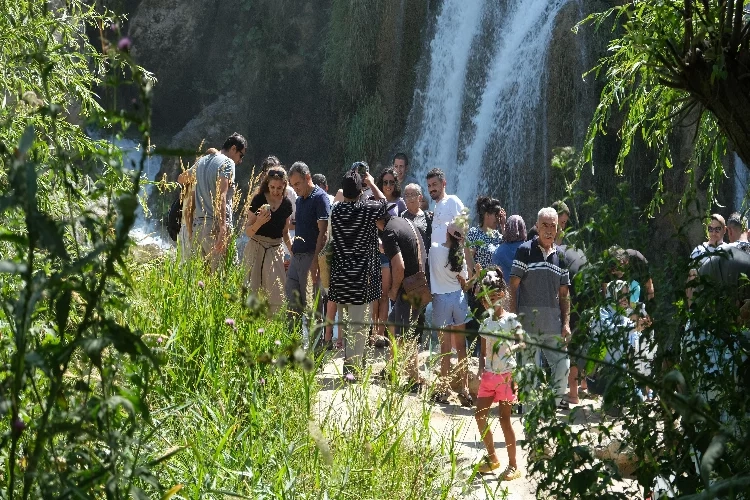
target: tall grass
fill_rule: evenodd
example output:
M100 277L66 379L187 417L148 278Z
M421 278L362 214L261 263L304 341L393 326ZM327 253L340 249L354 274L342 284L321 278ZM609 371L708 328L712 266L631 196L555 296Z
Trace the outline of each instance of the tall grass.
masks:
M143 332L162 357L163 377L158 395L151 403L155 438L163 452L180 446L179 451L161 466L160 480L178 488L177 498L453 498L460 495L466 479L460 479L451 443L436 443L430 429L429 404L406 405L406 396L396 385L374 389L367 374L362 383L348 385L339 376L321 377L319 368L327 359L303 362L297 337L287 331L283 317L269 319L244 306L253 291L243 292L241 271L233 269L223 275L207 276L199 263L178 264L168 258L134 269L135 290L124 320Z

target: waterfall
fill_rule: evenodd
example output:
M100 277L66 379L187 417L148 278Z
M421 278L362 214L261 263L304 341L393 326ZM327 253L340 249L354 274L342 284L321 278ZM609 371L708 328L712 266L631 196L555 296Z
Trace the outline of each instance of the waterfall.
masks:
M421 180L429 169L436 166L443 168L448 176L448 192L457 194L467 206L472 206L478 194L492 194L500 199L512 213L518 213L524 196L532 195L535 203L546 199L546 180L549 164L543 91L547 50L557 14L569 0L510 0L505 7L492 3L445 0L429 48L429 76L423 89L417 89L407 131L406 148L412 140L415 174ZM470 67L467 74L467 62L475 59L483 62ZM496 14L499 8L505 9L501 16Z
M417 178L421 180L430 168L438 166L450 174L450 166L455 165L463 104L466 73L474 38L478 34L485 2L477 0L445 0L436 21L435 35L429 46L429 73L424 91L416 90L415 100L420 111L411 111L422 116L418 120L419 134L412 149L412 162L416 167Z
M733 164L734 168L734 211L737 211L747 216L748 208L748 184L750 181L750 173L747 167L736 153L734 153L734 160Z

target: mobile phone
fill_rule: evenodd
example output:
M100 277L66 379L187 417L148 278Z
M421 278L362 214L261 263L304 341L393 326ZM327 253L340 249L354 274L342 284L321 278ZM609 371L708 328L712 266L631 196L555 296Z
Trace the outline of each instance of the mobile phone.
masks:
M369 172L369 166L366 162L362 161L358 161L358 162L353 163L351 168L353 171L357 171L357 172L362 178L366 177Z

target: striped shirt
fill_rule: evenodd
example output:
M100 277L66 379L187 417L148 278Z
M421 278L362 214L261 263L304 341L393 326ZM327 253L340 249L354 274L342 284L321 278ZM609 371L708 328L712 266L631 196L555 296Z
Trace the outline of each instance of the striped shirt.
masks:
M518 290L518 312L522 319L524 330L530 334L561 335L562 322L561 320L559 291L562 286L570 286L569 275L563 251L554 244L549 254L545 256L537 238L531 241L527 241L518 248L512 265L511 276L518 276L521 280Z
M374 222L385 214L386 205L385 200L363 200L352 202L345 201L337 203L333 208L331 214L332 255L330 285L328 299L339 304L352 304L359 305L379 299L381 295L381 280L377 228Z

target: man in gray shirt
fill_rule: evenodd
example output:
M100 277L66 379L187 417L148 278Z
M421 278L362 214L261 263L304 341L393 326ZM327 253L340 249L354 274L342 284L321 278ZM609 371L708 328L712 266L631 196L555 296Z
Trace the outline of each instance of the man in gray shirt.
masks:
M202 256L208 263L213 273L226 256L228 236L231 232L232 222L232 200L234 193L235 167L242 162L247 145L246 139L237 132L227 138L220 152L201 157L192 168L180 174L178 182L183 185L191 181L195 183L195 208L193 216L193 237L192 248Z

